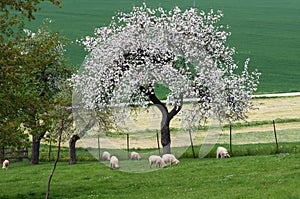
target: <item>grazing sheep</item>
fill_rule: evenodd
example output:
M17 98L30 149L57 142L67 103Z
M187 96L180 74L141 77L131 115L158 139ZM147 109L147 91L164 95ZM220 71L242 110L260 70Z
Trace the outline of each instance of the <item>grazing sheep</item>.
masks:
M164 154L162 157L163 160L165 164L171 163L170 164L170 166L173 164L179 165L178 164L181 162L177 159L176 158L173 154Z
M110 158L110 153L106 151L104 151L102 157L103 162L104 161L108 160L109 162Z
M8 169L9 161L10 160L5 160L4 162L3 160L3 165L2 169Z
M117 157L116 156L112 156L110 159L110 168L113 169L119 169L119 162Z
M131 152L131 159L134 160L141 160L141 155L140 157L139 153L135 152Z
M216 158L220 158L218 157L225 158L230 158L230 155L228 153L226 148L222 147L218 147L217 150L216 154Z
M160 167L161 165L164 169L166 166L166 165L160 156L156 155L151 155L149 158L150 169L151 167L152 169L152 165L155 163L157 169L157 165L158 166Z

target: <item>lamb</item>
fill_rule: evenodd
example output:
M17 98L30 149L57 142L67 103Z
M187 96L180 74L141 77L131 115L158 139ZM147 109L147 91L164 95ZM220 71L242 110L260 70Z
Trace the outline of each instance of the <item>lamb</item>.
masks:
M119 162L117 157L116 156L112 156L110 159L110 168L113 169L119 169Z
M164 154L162 157L163 160L165 164L171 163L170 164L170 166L173 164L179 165L180 161L177 159L176 158L173 154Z
M230 155L228 153L226 148L222 147L218 147L217 150L216 154L216 158L220 158L218 157L225 158L230 158Z
M110 160L110 153L106 151L104 151L102 157L102 159L103 161Z
M151 155L149 158L150 169L151 169L153 164L155 163L157 169L157 166L161 167L161 165L164 169L166 166L166 164L165 163L160 156L156 155Z
M5 160L3 161L3 165L2 169L8 169L9 161L10 160Z
M141 160L141 155L140 157L139 153L135 152L131 152L131 159L134 160Z

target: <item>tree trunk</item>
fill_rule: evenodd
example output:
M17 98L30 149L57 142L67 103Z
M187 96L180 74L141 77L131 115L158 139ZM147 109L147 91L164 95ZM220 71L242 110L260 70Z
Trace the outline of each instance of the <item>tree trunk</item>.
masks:
M164 146L163 147L163 154L171 154L171 141L170 143Z
M51 143L52 145L51 140L50 138L49 144L48 157L48 162L50 162L51 158L51 150L52 146Z
M76 164L76 143L78 139L79 141L80 137L77 135L73 135L70 140L69 143L69 164Z
M32 145L31 160L31 164L39 164L39 156L40 142L41 140L44 136L46 132L47 131L44 131L32 136Z
M49 199L50 194L50 190L51 182L53 176L56 169L56 167L60 157L61 145L61 140L65 122L64 118L63 116L61 123L61 127L59 132L58 147L57 156L54 163L52 170L48 179L48 185L47 189L48 188L46 193L46 197L44 198Z
M179 113L182 108L183 102L183 95L180 95L181 102L179 106L175 106L169 113L168 109L165 104L160 101L155 94L154 89L150 90L144 87L140 87L141 91L145 93L153 103L154 104L156 105L161 112L162 113L161 130L161 141L163 148L163 154L171 154L171 149L170 144L171 146L170 130L169 125L170 127L170 122L173 118L173 117Z
M4 162L5 154L5 149L6 148L2 147L0 149L0 160L3 160Z
M33 136L32 146L31 159L31 164L39 164L39 155L40 143L40 139L36 138L36 136Z
M161 123L161 143L163 147L163 154L171 154L171 150L170 145L171 145L170 130L169 126L170 122L171 118L170 120L167 116L166 119L163 115Z

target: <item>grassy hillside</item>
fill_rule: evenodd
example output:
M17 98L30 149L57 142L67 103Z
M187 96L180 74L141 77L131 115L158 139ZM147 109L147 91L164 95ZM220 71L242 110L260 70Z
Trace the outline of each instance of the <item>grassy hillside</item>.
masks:
M180 165L166 168L167 169L149 169L145 159L145 169L149 172L137 173L115 171L98 162L80 162L75 165L69 165L65 162L60 162L53 177L51 189L50 198L70 198L74 199L99 198L178 198L211 198L249 198L253 199L258 198L278 198L283 199L300 197L300 189L297 188L300 182L299 164L294 164L300 159L300 154L287 154L281 155L238 157L227 159L180 159ZM12 163L9 169L0 171L0 199L39 198L44 198L47 188L47 182L53 163L43 163L33 166L26 161L18 163ZM139 162L125 160L120 162L121 167L126 164L131 164L132 170Z
M247 57L251 57L250 65L254 68L258 68L262 74L258 92L260 93L300 91L300 70L298 69L300 62L300 49L298 44L300 43L300 1L296 0L281 1L279 0L253 0L249 1L245 0L196 0L196 7L202 10L215 9L222 9L225 15L223 23L231 26L232 35L228 41L231 46L235 46L238 52L237 59L242 64ZM87 35L93 35L93 28L109 24L110 19L118 10L129 11L133 5L141 5L142 0L116 0L112 1L102 0L63 0L63 8L59 9L47 3L43 4L42 11L37 15L37 20L30 23L29 27L36 28L41 22L43 18L51 18L54 22L51 29L57 29L73 41ZM178 0L152 0L147 2L151 7L156 7L160 5L165 8L171 8L177 5L184 9L193 6L194 1ZM72 64L80 65L84 59L85 54L82 48L73 43L68 50L68 55Z

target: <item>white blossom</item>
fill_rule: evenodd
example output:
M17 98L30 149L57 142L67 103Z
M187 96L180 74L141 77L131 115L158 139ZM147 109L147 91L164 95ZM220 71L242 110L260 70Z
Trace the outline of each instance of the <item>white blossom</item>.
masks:
M149 105L149 100L141 87L145 88L152 92L155 86L159 84L167 86L170 91L166 101L167 105L178 106L182 105L181 97L196 99L193 110L188 115L190 121L199 121L206 117L212 112L221 120L225 118L230 120L245 119L246 113L252 105L250 99L258 84L259 73L256 71L248 72L249 59L245 61L244 68L240 74L236 70L238 66L233 58L236 52L235 48L225 45L229 34L227 25L219 24L224 14L220 11L216 12L212 10L206 13L193 8L182 10L178 7L166 12L163 8L151 9L144 4L140 7L134 7L132 11L127 13L119 12L116 16L112 17L112 21L109 26L96 28L93 36L84 37L80 42L90 54L86 57L82 70L72 77L72 84L76 92L81 93L82 101L87 109L102 108L124 103L138 105L142 107Z

